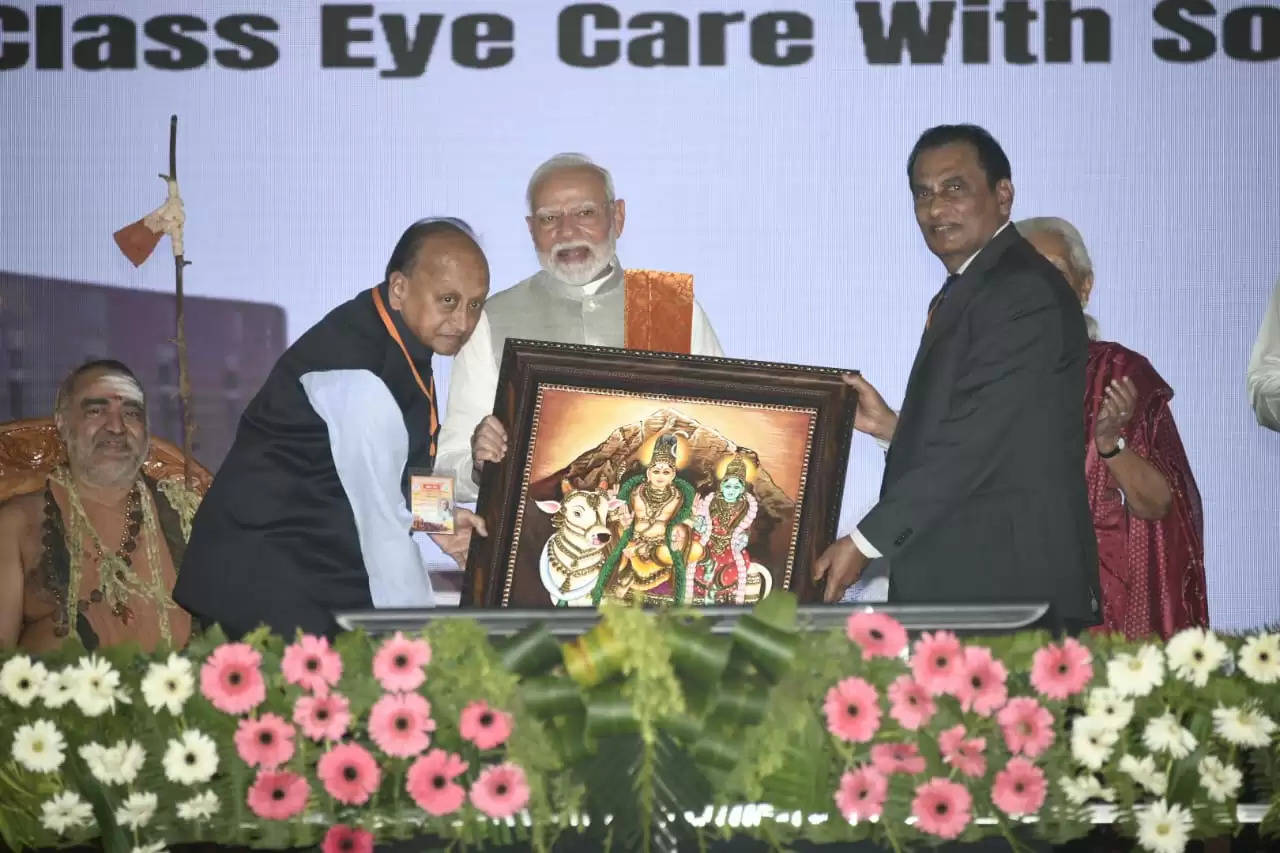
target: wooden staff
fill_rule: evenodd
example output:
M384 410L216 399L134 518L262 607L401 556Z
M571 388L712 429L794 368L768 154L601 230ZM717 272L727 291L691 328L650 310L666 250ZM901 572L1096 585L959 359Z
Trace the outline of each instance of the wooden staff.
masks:
M176 154L177 116L171 114L169 142L169 174L159 176L166 182L167 194L165 203L141 219L115 232L113 237L122 252L136 268L147 260L164 234L169 234L175 260L176 298L176 338L172 339L177 346L179 367L179 400L182 411L183 427L182 443L183 461L183 482L186 489L191 490L191 465L193 436L195 431L194 412L191 404L185 331L183 268L191 262L185 260L183 242L184 210L178 187Z
M179 379L179 399L182 412L182 423L183 482L186 489L191 489L190 467L195 426L192 406L185 333L184 296L184 266L191 264L185 258L181 236L174 243L176 302L176 344L178 355ZM178 178L176 152L177 130L177 115L171 115L169 142L169 174L159 176L176 184Z

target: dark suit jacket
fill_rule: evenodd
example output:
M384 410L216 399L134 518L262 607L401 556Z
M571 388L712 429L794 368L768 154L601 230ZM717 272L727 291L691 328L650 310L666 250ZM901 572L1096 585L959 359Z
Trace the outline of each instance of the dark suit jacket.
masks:
M1009 225L992 239L951 286L921 340L886 463L880 500L859 525L859 531L891 561L890 600L908 602L1050 601L1056 618L1093 624L1097 619L1098 560L1084 477L1083 398L1088 341L1080 304L1058 271Z

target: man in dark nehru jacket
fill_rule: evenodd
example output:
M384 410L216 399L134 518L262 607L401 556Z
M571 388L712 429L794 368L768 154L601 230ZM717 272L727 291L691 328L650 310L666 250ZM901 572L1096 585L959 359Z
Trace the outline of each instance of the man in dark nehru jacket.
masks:
M242 417L234 443L197 513L174 599L207 623L219 623L235 637L263 623L282 634L335 632L331 611L343 609L430 606L434 603L429 575L411 534L412 518L406 500L409 471L433 467L439 423L431 363L432 354L455 355L474 330L489 289L489 266L470 229L457 219L428 219L412 224L394 248L382 283L337 307L284 352ZM485 536L483 521L459 508L455 533L431 536L455 560L465 556L472 529Z

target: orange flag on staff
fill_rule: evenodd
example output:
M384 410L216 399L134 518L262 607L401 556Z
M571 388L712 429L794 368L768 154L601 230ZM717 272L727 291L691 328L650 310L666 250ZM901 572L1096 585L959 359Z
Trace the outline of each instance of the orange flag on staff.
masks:
M113 236L119 248L136 268L146 261L162 237L167 233L171 238L175 256L182 255L182 229L186 218L176 179L162 175L167 184L168 196L161 206L137 221L115 232Z

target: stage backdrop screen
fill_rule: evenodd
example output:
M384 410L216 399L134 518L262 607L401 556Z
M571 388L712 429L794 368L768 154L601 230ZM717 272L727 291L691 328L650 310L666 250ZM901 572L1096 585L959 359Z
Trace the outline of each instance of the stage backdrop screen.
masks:
M206 300L193 306L202 362L197 393L205 461L217 468L237 415L278 352L340 302L377 282L399 232L422 215L460 215L479 231L499 291L537 270L525 222L524 185L536 164L558 151L583 151L611 169L628 214L618 253L623 265L688 272L729 356L856 368L898 405L930 299L946 273L925 248L914 221L905 174L906 154L922 129L945 121L982 123L1005 145L1013 165L1016 216L1063 215L1082 230L1097 271L1091 306L1104 336L1145 354L1177 393L1172 407L1204 499L1211 621L1223 629L1280 622L1280 436L1257 427L1245 395L1244 367L1280 262L1280 18L1277 0L1116 0L966 3L827 0L565 3L488 0L354 3L154 1L0 2L0 332L6 373L0 418L47 414L59 371L130 336L116 288L166 295L174 286L168 246L137 270L119 253L110 236L163 201L170 114L179 114L178 167L186 209L187 292ZM171 300L136 313L135 332L153 343L128 350L148 386L172 395ZM870 438L858 437L848 472L844 521L850 527L876 497L884 459ZM30 297L37 284L70 299L90 285L112 329L101 333L82 309L52 315L55 300ZM450 361L438 359L439 386L446 390ZM156 431L177 438L172 411Z

